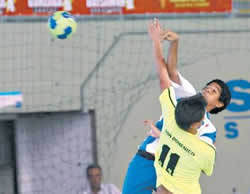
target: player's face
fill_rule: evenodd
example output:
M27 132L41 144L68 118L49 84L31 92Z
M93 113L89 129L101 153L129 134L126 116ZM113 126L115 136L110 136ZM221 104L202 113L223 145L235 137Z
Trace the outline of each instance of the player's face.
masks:
M100 169L98 168L91 168L90 170L89 168L88 175L88 179L90 184L92 188L100 188L102 176L102 173Z
M220 86L218 86L220 85L214 82L212 82L212 83L208 85L204 88L202 90L202 94L206 100L208 104L209 107L214 107L212 108L219 107L223 106L223 103L219 101L220 96L221 94L221 90L222 90Z

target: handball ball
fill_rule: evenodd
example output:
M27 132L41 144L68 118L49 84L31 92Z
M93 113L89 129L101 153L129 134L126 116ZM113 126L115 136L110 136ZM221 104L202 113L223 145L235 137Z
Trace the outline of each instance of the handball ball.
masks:
M76 21L70 13L65 11L56 11L58 12L54 12L53 15L50 16L48 20L48 26L50 31L53 36L59 39L66 39L72 36L72 34L76 31L77 25Z

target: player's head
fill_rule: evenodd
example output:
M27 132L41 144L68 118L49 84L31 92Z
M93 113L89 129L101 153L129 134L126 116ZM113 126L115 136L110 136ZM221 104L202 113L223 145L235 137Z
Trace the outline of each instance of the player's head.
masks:
M177 125L182 129L186 131L187 131L192 128L192 129L196 129L200 127L205 114L205 108L207 104L206 101L203 96L199 93L199 94L189 97L180 99L180 100L177 104L175 111L175 116Z
M101 183L102 179L102 171L101 167L97 164L92 164L88 166L86 170L87 176L87 178L89 182L90 186L92 190L97 190L97 192L100 188Z
M208 111L212 114L215 114L220 112L225 109L230 102L231 98L231 94L229 89L225 82L219 79L214 79L206 84L202 91L202 94L206 100L209 108L210 110Z

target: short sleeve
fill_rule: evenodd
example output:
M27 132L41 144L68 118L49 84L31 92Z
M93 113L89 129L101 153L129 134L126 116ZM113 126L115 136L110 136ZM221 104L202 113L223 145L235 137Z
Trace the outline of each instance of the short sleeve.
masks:
M155 124L156 127L161 131L162 131L163 123L163 119L161 116L160 120L158 120Z
M175 93L173 88L172 86L169 88L165 89L162 93L159 98L161 106L162 112L163 119L164 118L170 118L173 114L174 116L175 105L176 107L176 102Z
M204 168L202 169L204 173L208 176L211 176L213 172L215 162L215 158L216 152L214 148L213 149L210 145L206 145L210 147L208 148L208 153L205 159L204 160Z
M175 92L176 98L177 99L181 98L186 97L192 96L196 94L196 91L192 84L187 80L178 72L178 73L180 80L181 83L180 84L174 83L176 82L171 81L171 85L173 86Z

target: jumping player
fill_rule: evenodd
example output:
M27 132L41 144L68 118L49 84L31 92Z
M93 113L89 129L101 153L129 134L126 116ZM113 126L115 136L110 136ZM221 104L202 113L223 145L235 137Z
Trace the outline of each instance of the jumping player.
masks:
M149 135L142 143L139 147L138 151L130 162L124 182L123 187L123 194L151 194L156 187L156 174L154 166L154 155L156 148L158 145L158 138L155 137L155 135ZM204 141L212 145L214 145L216 137L216 129L211 122L209 118L209 113L216 114L220 112L226 108L230 101L231 97L230 92L226 84L222 81L218 79L215 79L206 84L202 91L202 95L203 95L207 102L205 118L201 126L198 130L198 136ZM178 72L177 65L177 55L179 38L177 34L173 32L169 31L165 31L161 33L162 39L168 40L170 43L168 54L167 61L165 62L164 58L162 59L166 66L168 71L168 74L171 80L171 83L174 89L176 98L177 99L194 95L196 92L193 86ZM163 124L163 118L160 118L160 120L156 122L155 126L161 131Z
M200 194L201 192L199 181L201 172L212 175L215 158L215 148L201 140L196 136L197 130L200 126L203 120L205 113L206 101L203 95L199 94L199 93L191 97L183 98L177 103L176 102L175 93L171 84L165 63L163 61L161 44L160 39L160 25L157 19L149 26L149 34L152 40L157 72L160 83L160 87L162 92L159 98L161 106L163 119L164 119L163 129L155 155L155 165L157 177L157 194Z

